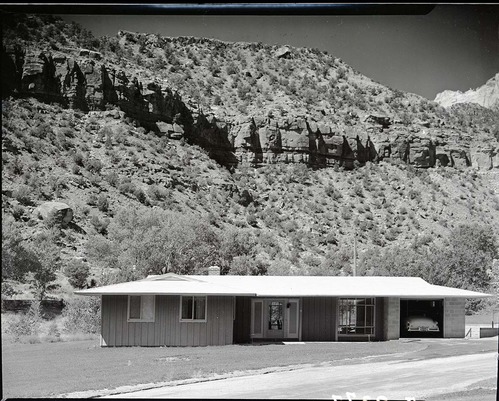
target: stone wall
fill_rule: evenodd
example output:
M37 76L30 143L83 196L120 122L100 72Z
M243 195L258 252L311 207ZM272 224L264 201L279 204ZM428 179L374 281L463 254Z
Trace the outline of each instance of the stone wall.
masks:
M445 298L444 301L444 329L443 338L464 338L465 334L465 299L461 298Z
M384 339L389 340L400 339L400 298L391 298L385 298L384 323Z

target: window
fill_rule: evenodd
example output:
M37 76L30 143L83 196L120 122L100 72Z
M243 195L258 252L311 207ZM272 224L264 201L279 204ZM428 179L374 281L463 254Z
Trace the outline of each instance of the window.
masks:
M128 296L128 322L154 322L155 318L155 295L139 295L137 296Z
M341 298L339 301L339 320L338 333L341 335L374 335L374 298Z
M181 307L180 314L180 321L193 321L191 322L200 321L206 321L206 317L207 301L205 296L181 296L180 307Z
M271 301L269 305L269 313L268 330L282 330L283 326L283 303L279 301Z

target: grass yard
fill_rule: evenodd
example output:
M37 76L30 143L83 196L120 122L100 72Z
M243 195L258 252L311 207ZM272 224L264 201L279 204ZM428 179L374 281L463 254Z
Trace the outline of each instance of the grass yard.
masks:
M3 398L12 397L47 397L78 391L112 389L121 386L168 381L265 368L303 364L340 361L347 359L420 350L425 346L416 342L331 343L288 345L277 344L253 346L240 345L184 348L176 347L148 348L133 347L127 348L100 348L98 340L31 344L2 344L3 388Z
M371 356L384 356L389 359L418 357L423 354L434 357L469 354L496 350L496 341L468 340L435 340L421 341L411 339L397 341L362 343L312 343L288 345L277 344L263 345L239 345L200 347L136 347L100 348L98 340L32 344L2 343L3 397L47 397L81 391L113 389L125 386L213 376L213 375L303 364L317 365L323 363L367 363Z
M465 317L465 324L475 324L488 325L490 328L492 324L492 320L494 320L494 327L498 327L499 323L499 309L495 310L491 308L489 310L483 311L478 314L470 315Z

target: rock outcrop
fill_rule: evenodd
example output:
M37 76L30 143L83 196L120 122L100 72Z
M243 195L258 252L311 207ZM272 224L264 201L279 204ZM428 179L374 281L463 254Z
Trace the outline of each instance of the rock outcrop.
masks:
M67 107L80 109L84 111L105 109L107 104L118 106L129 116L136 119L151 129L158 129L155 125L157 121L180 125L188 125L192 123L191 113L178 94L156 82L141 83L138 77L110 67L98 61L101 57L99 53L85 50L71 57L61 53L54 54L43 52L24 51L16 47L2 47L2 59L6 68L2 68L3 97L12 94L36 97L44 101L56 101ZM174 134L184 131L182 127L171 130Z
M471 89L465 92L446 90L436 95L435 101L444 107L448 108L455 104L464 103L475 103L487 108L494 108L499 106L499 72L494 77L490 79L482 86L476 89Z
M497 148L494 144L480 147L471 146L471 138L453 139L451 128L432 126L428 123L415 121L407 126L387 115L366 114L362 119L352 113L346 124L339 122L334 115L328 116L325 110L317 116L293 114L292 110L277 117L270 113L266 115L217 117L213 114L205 114L194 105L185 103L172 89L156 81L144 81L136 74L106 64L100 53L84 49L70 49L52 52L25 50L15 46L2 47L2 95L29 96L36 97L43 101L58 102L67 107L89 112L103 110L109 105L117 106L127 116L135 119L146 128L173 139L184 139L205 149L213 159L226 166L245 164L257 166L275 163L305 163L316 168L338 165L349 168L369 162L398 159L423 169L437 166L474 167L486 170L498 166ZM488 105L498 94L499 74L472 96ZM289 48L283 46L275 55L284 58L291 54Z
M64 203L60 202L46 202L35 208L34 213L36 217L46 220L50 218L54 218L57 223L61 225L67 225L72 221L73 217L73 211L70 206Z

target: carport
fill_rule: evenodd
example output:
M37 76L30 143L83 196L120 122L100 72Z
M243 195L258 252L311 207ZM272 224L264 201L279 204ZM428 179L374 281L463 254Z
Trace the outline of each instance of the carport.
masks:
M444 320L443 299L401 299L400 304L400 338L442 338L444 331ZM421 322L436 322L439 331L426 330L426 326L414 324L418 321ZM413 324L410 329L408 326L408 322L412 322Z

